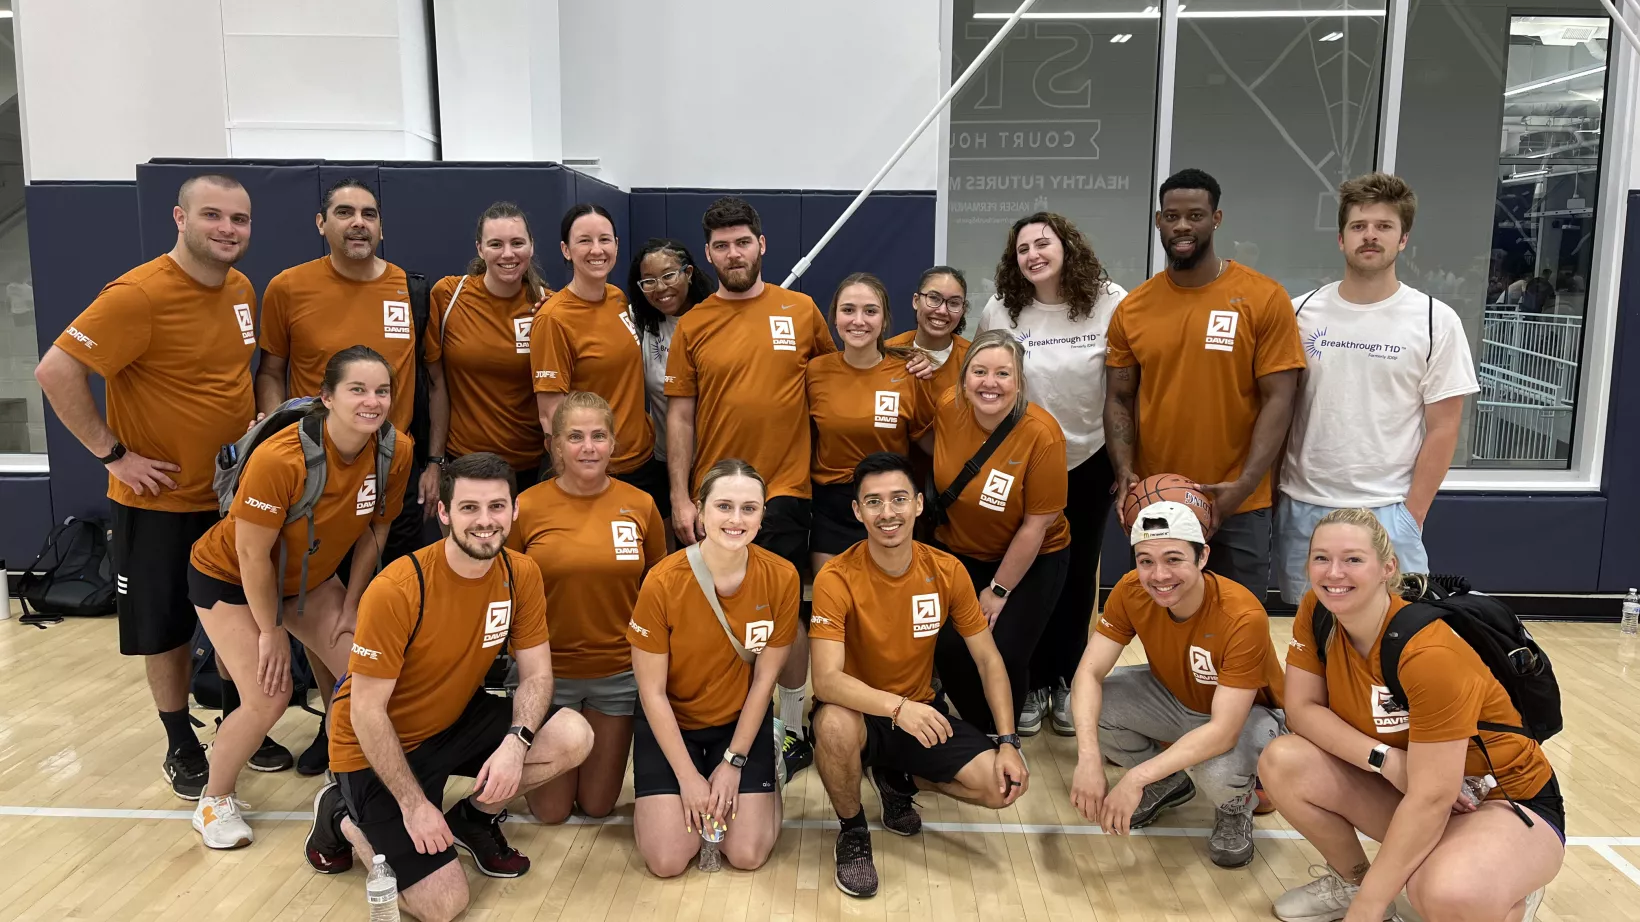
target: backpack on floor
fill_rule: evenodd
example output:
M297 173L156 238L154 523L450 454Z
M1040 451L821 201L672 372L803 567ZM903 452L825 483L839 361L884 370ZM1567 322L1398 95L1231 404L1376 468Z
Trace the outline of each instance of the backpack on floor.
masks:
M199 706L219 711L223 705L222 680L216 664L214 646L203 627L197 624L191 642L191 664L190 691ZM291 641L291 658L292 690L290 705L298 706L318 716L323 716L307 703L307 692L318 686L303 646L292 636ZM236 679L236 686L242 684Z
M115 613L115 582L109 550L109 527L101 520L70 517L50 531L37 558L25 570L18 584L17 594L23 611L21 622L38 625L59 621L64 616L101 616Z
M1508 694L1511 703L1522 716L1522 728L1482 721L1477 729L1526 735L1541 743L1558 733L1563 727L1558 684L1550 660L1513 611L1498 599L1472 590L1467 580L1460 576L1431 575L1422 594L1405 596L1410 603L1391 618L1381 645L1380 668L1394 705L1406 710L1406 696L1398 674L1399 660L1406 646L1417 633L1437 621L1444 622L1476 652ZM1312 618L1316 649L1323 665L1334 624L1333 615L1318 601Z

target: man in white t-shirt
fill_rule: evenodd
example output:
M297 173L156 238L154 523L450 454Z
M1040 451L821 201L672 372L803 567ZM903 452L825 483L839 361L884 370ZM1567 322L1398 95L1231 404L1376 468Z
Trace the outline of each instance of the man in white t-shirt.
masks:
M1284 600L1297 603L1308 586L1306 563L1310 535L1318 521L1332 508L1371 508L1390 534L1402 572L1428 573L1429 564L1421 538L1425 517L1451 462L1458 437L1464 397L1479 390L1465 331L1452 307L1398 281L1394 262L1407 243L1416 208L1416 195L1400 178L1375 171L1340 186L1339 244L1346 263L1344 279L1293 299L1307 359L1280 474L1276 532L1279 580Z

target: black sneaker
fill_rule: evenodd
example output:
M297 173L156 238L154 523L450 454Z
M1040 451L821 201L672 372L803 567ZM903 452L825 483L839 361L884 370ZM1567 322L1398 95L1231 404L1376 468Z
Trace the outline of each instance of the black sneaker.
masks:
M1197 794L1194 784L1185 772L1181 771L1146 786L1140 802L1131 817L1130 828L1136 829L1151 825L1165 809L1185 804Z
M263 743L248 761L248 767L254 771L266 773L286 771L293 767L295 760L292 754L288 749L265 736Z
M482 812L463 799L445 813L446 822L455 841L455 847L468 853L473 859L478 870L486 876L500 878L517 878L530 870L530 860L509 846L500 828L509 815L505 810L494 816Z
M881 824L889 831L902 836L916 835L922 829L922 820L915 807L914 798L917 788L913 779L906 773L873 768L869 770L872 782L878 793L882 809Z
M787 731L782 746L782 757L788 782L799 772L813 764L814 756L812 746L792 731Z
M328 736L326 723L322 720L318 732L311 744L296 760L296 769L299 774L305 776L316 776L324 773L329 769Z
M209 777L209 764L203 746L196 745L189 747L181 747L169 753L162 766L163 775L179 798L190 801L197 801L202 795Z
M835 868L834 881L839 890L853 897L862 898L874 896L878 889L879 879L874 863L869 829L856 829L839 832L835 847Z
M347 872L353 866L353 853L351 845L341 831L341 822L345 814L345 805L338 785L333 782L323 786L316 795L313 803L314 817L305 845L305 856L311 867L322 874L333 875Z

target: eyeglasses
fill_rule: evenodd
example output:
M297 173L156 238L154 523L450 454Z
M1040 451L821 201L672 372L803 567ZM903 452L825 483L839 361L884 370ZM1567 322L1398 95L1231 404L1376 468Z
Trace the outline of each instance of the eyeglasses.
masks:
M928 309L932 310L943 307L947 313L956 314L964 311L968 303L967 298L960 296L946 298L937 292L931 290L916 293Z
M897 512L902 512L911 507L914 497L904 496L898 496L886 501L876 497L871 497L861 501L862 508L874 514L880 514L885 506Z
M671 286L686 270L681 268L665 272L658 278L649 277L639 279L638 286L641 291L648 292L653 291L661 285Z

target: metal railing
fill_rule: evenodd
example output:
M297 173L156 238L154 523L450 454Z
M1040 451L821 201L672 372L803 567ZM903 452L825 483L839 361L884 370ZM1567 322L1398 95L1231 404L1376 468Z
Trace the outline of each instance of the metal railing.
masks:
M1476 399L1472 459L1496 466L1536 467L1567 462L1579 369L1583 317L1579 316L1523 313L1509 309L1488 309L1484 313L1477 373L1481 390Z

